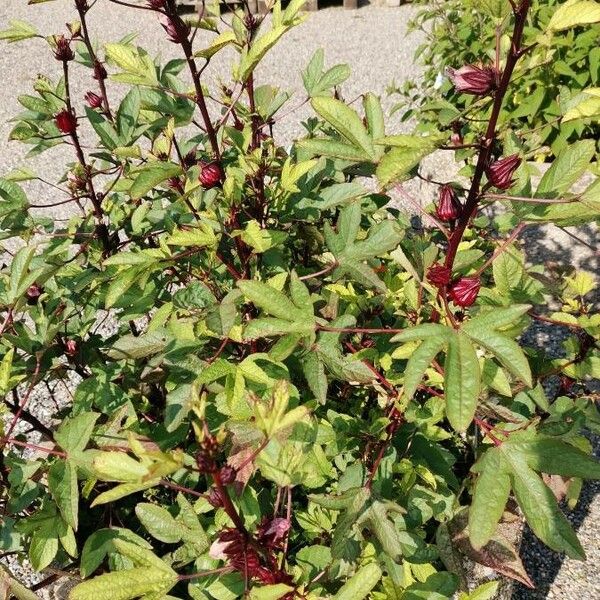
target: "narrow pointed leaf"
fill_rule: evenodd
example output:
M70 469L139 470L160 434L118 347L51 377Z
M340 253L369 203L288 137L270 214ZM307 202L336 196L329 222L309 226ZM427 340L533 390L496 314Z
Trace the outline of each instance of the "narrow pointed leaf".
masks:
M459 332L455 336L450 338L445 364L445 387L446 409L447 418L454 429L458 431L465 431L472 421L474 416L480 391L481 381L479 364L476 352L471 342L467 336Z

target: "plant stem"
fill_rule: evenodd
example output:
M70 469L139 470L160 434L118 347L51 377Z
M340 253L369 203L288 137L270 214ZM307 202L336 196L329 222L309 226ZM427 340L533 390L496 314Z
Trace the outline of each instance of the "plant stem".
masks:
M200 110L213 152L216 160L220 160L220 151L215 129L211 120L207 107L201 84L199 72L193 54L192 44L187 37L180 44L183 50L193 82L195 90L195 97L196 103ZM176 13L174 18L180 18Z
M81 24L81 30L84 43L95 69L102 66L96 55L90 38L86 20L86 15L89 8L77 5L77 9ZM105 81L102 77L98 77L97 79L103 103L104 111L109 120L113 121L113 116L111 112Z
M106 254L111 254L111 245L108 232L108 228L104 222L104 213L99 199L95 191L91 170L86 161L76 128L74 128L70 135L79 162L85 173L86 181L86 185L88 189L88 194L93 206L94 215L96 219L96 233L102 244ZM65 98L67 110L74 114L71 100L68 63L63 60L63 69L65 85Z
M495 97L485 136L483 140L471 186L465 205L456 227L451 236L446 256L445 266L452 269L461 240L470 221L476 212L480 198L480 189L483 176L492 156L493 143L496 137L496 131L500 114L508 87L516 65L520 57L524 28L530 6L532 0L523 0L519 7L515 9L515 23L512 36L511 48L506 59L506 64Z

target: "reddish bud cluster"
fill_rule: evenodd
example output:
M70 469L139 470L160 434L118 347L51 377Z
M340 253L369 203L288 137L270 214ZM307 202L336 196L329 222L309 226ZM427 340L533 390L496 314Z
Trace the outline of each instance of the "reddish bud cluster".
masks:
M215 161L216 162L204 163L200 163L201 171L199 177L200 184L206 189L210 189L219 185L224 177L223 171L219 163Z
M62 133L66 134L70 134L74 133L78 125L76 116L73 112L66 109L64 109L55 116L55 123L57 127Z
M217 470L216 458L219 451L219 445L216 439L211 435L207 435L202 442L201 447L196 456L196 460L198 468L201 473L215 473Z
M94 65L94 74L93 76L95 80L101 81L107 79L108 75L106 70L102 63L98 61L96 61Z
M481 67L474 65L466 65L457 70L449 69L449 76L456 90L463 93L478 95L486 95L492 91L496 86L497 76L495 69L488 67Z
M450 298L456 305L465 308L471 306L476 300L480 290L481 284L479 277L462 277L452 284L449 291Z
M78 343L74 340L70 339L66 341L65 346L65 353L67 356L72 357L76 354L78 349L77 344Z
M98 95L92 91L88 91L85 95L85 99L89 106L93 109L101 108L103 103L102 98Z
M167 17L163 23L161 23L167 34L169 39L171 42L180 44L186 40L187 40L191 30L190 26L179 17L175 16L176 17Z
M446 286L450 283L451 277L451 271L448 267L438 264L433 264L429 269L427 273L427 278L429 282L433 285L437 287L442 287Z
M258 527L256 533L256 537L260 545L271 550L282 550L286 539L291 525L288 519L276 517L272 519L264 517Z
M25 295L26 295L28 305L33 305L37 304L39 298L43 292L43 288L36 283L33 283L27 290Z
M183 157L183 165L186 169L191 167L197 163L197 159L196 148L195 148L191 150Z
M506 190L514 185L513 175L520 165L522 160L516 153L507 157L498 160L490 164L487 169L487 176L490 183L497 188L501 190Z
M67 62L74 59L74 53L70 46L70 41L62 35L58 36L55 36L55 40L56 46L54 53L56 59L63 62Z
M223 499L220 492L217 488L211 488L208 493L207 501L215 508L219 508L223 506Z
M228 465L226 465L221 468L219 472L219 476L220 480L223 485L228 485L233 484L235 480L237 475L237 471L232 467Z
M290 576L279 568L272 548L265 546L258 540L249 540L245 534L235 529L225 529L220 532L218 540L213 546L211 553L216 549L220 557L224 557L231 567L248 577L267 585L279 583L291 584L292 580ZM283 528L280 524L272 524L280 519L275 519L270 523L264 523L264 527L271 532L262 536L272 539L277 538L281 541L281 532ZM255 547L259 546L266 551L259 554ZM280 520L287 522L284 518ZM293 597L293 594L288 597Z
M180 178L176 176L169 179L167 183L168 183L169 188L170 188L176 191L181 194L185 193L184 192L184 187L182 182Z
M449 185L442 185L439 192L439 197L436 209L436 216L442 221L446 222L456 220L461 215L462 206L458 198L455 190Z

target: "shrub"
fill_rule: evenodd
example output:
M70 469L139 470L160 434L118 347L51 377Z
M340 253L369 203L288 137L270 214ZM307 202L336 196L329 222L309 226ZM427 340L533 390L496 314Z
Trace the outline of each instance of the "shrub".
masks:
M584 139L596 140L596 151L600 150L600 131L597 118L600 104L597 99L600 76L600 24L573 28L550 43L547 37L548 24L559 4L559 0L533 0L527 28L528 39L535 44L513 82L504 106L507 122L514 128L529 131L523 141L528 156L540 161L551 159L573 142ZM392 88L403 97L397 108L403 108L403 119L414 115L421 122L435 128L442 124L450 128L468 129L470 123L461 121L460 114L473 104L473 100L458 92L447 77L447 68L494 59L496 27L500 26L502 34L500 41L503 53L507 50L510 42L503 21L508 0L421 0L422 7L410 25L424 33L426 41L416 49L415 57L425 69L422 82L408 81Z
M600 477L585 430L600 431L600 418L587 382L600 373L600 320L589 297L595 286L592 275L563 266L527 265L518 234L537 223L592 223L600 216L600 186L597 179L580 194L569 190L592 165L595 142L582 140L563 149L535 189L524 156L533 133L509 127L503 101L530 55L529 0L509 6L502 24L513 50L500 49L501 62L457 68L453 81L478 99L467 110L485 120L458 141L447 132L389 136L379 98L365 91L360 109L343 101L341 86L350 74L345 64L326 68L322 51L315 54L302 76L315 115L305 123L306 135L285 150L272 135L280 115L289 114L288 93L255 80L256 65L287 31L302 21L301 0L273 6L270 20L237 10L227 24L214 6L187 22L176 13L174 0L155 0L114 10L154 10L182 58L159 64L132 38L95 46L86 23L93 2L75 0L78 19L61 35L46 38L64 70L60 82L39 75L11 134L37 154L67 144L74 156L63 173L36 174L24 166L0 180L2 234L14 250L0 277L2 311L0 385L5 396L2 447L3 551L27 557L35 570L72 568L83 580L70 593L71 600L204 598L450 598L460 588L468 598L460 557L466 555L530 586L532 582L503 533L517 505L535 534L552 549L582 559L585 553L543 476L565 479L569 504L576 503L583 479ZM447 181L418 229L390 201L392 192L412 176L422 159L440 147L456 153L470 179L469 188ZM596 2L576 2L554 12L543 43L562 45L563 30L599 19ZM73 211L68 222L46 218L24 189L35 180L48 184ZM38 387L61 382L73 391L71 399L44 424L34 413ZM534 320L564 335L562 359L525 343L522 335ZM219 87L203 80L204 65L225 48L235 50L231 83ZM11 42L42 37L27 23L14 22L0 35ZM85 99L71 96L69 81L77 75L90 81ZM19 599L33 597L7 574L3 581ZM197 48L197 27L215 33L209 47ZM112 81L128 86L128 93L117 103ZM493 596L495 582L477 590L478 598ZM484 208L493 202L506 207L495 215Z

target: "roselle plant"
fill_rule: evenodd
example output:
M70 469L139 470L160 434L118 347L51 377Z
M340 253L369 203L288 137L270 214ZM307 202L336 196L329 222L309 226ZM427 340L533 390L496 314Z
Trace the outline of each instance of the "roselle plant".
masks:
M564 31L600 20L598 2L567 2L555 10L542 40L528 36L530 0L506 2L498 26L510 39L472 63L453 66L454 82L475 99L454 121L472 123L459 141L453 128L398 136L387 130L380 100L368 91L355 103L342 99L347 65L328 66L318 50L302 74L306 94L301 100L258 79L255 68L285 33L303 21L301 0L273 4L268 17L250 14L246 6L221 16L214 4L183 20L173 0L109 1L130 20L137 10L151 11L181 56L162 65L142 48L143 38L97 41L87 23L95 1L73 0L73 23L45 37L25 22L13 22L1 38L47 44L64 71L59 81L39 75L10 136L37 154L67 145L73 154L63 173L34 173L26 165L0 179L2 233L10 253L0 277L3 415L2 445L2 551L27 558L37 572L50 566L79 581L68 595L72 600L333 598L343 600L402 598L492 598L498 582L489 582L470 595L462 564L465 556L532 587L537 574L527 574L504 530L522 516L540 539L555 551L583 560L584 551L547 482L563 480L569 506L575 505L583 480L600 476L586 432L600 432L600 419L589 380L600 375L600 318L593 306L594 277L565 265L528 265L518 239L522 230L542 224L590 224L600 218L600 188L593 140L566 146L537 184L524 155L531 132L510 128L504 102L538 44L560 44ZM455 153L464 177L439 183L439 194L427 200L419 227L391 201L425 158L438 149ZM314 111L304 136L287 149L277 144L277 121L308 101ZM561 359L524 343L523 333L536 320L564 339ZM56 384L70 390L69 401L44 422L36 411L35 394ZM235 56L230 83L207 81L204 66L226 48ZM45 205L27 195L28 181L50 185L57 200ZM38 597L5 572L3 586L20 600ZM69 221L54 220L41 210L61 203L72 208ZM90 83L85 97L73 97L70 83L75 76ZM589 171L592 183L576 193L571 189Z
M532 0L526 31L528 40L537 43L522 60L518 75L514 77L503 106L505 118L518 136L523 130L528 132L520 141L524 154L539 161L550 161L570 144L583 139L596 141L596 152L600 151L600 127L598 123L600 100L598 89L600 80L600 25L593 17L565 30L559 37L547 37L554 13L565 0ZM426 39L415 51L415 59L424 68L423 78L418 81L411 80L391 86L400 101L397 106L405 119L416 116L423 130L437 129L441 123L451 127L456 119L474 100L463 90L461 83L470 79L480 86L493 85L490 70L484 65L494 59L497 30L502 51L507 51L511 40L503 24L509 0L412 0L420 8L409 24L409 30L419 30ZM597 10L593 0L584 6L590 15ZM451 75L454 69L460 79L457 86ZM462 122L458 128L457 137L468 124ZM463 69L467 68L466 77L462 77Z

